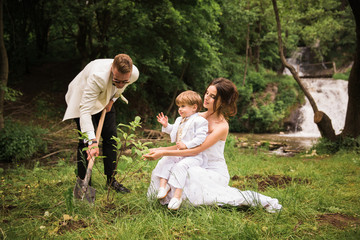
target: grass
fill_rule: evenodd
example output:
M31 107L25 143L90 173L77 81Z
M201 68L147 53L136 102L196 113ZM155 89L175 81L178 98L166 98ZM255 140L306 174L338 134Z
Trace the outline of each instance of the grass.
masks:
M124 181L124 185L132 189L131 194L118 194L111 192L112 202L106 199L107 190L102 172L103 162L98 161L93 171L93 186L97 189L95 205L90 205L86 202L72 199L72 192L75 182L75 164L68 156L60 157L55 165L46 165L39 161L31 169L20 164L8 169L1 169L0 234L1 239L173 239L357 239L360 235L360 155L350 152L340 152L334 155L310 156L299 154L294 157L281 157L269 154L265 151L259 151L255 154L253 150L234 148L234 139L229 139L225 152L231 176L239 176L230 181L230 185L243 189L258 191L265 195L277 198L284 207L280 213L271 214L259 208L244 208L209 206L196 207L186 206L175 212L170 211L156 201L148 201L146 195L152 170L157 162L151 162L145 167ZM263 177L272 176L285 176L292 179L285 184L270 184L263 191L259 187L259 179L246 178L254 175ZM127 168L123 163L120 169ZM304 181L294 181L299 178Z

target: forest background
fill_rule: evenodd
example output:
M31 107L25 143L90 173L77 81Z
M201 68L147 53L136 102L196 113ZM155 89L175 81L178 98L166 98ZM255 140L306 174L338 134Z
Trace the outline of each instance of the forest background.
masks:
M128 88L125 95L129 100L129 105L117 102L118 122L129 122L137 115L141 116L146 126L154 126L156 113L162 111L174 119L177 113L174 98L182 91L189 89L202 93L213 78L226 77L235 82L241 95L238 104L239 114L231 120L231 131L263 133L284 131L292 111L304 103L304 97L296 83L291 77L281 75L284 68L280 62L275 18L271 2L263 0L251 1L192 1L95 1L46 1L42 0L12 1L4 0L4 38L9 60L9 77L6 100L25 99L33 102L34 107L46 109L55 103L55 115L61 118L66 106L64 99L68 84L89 61L98 58L112 58L119 53L128 53L140 71L140 79ZM338 69L348 66L353 59L356 45L355 24L352 13L347 1L323 0L300 1L279 1L285 54L289 57L299 46L311 47L314 57L313 62L334 61ZM36 71L41 72L38 76L33 76Z

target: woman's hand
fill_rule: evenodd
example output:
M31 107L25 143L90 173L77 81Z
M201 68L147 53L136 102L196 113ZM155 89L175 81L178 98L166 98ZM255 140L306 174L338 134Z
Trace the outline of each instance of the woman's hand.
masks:
M161 150L153 150L155 151L149 152L149 153L142 156L144 159L149 160L157 160L162 157L164 156L164 152Z
M158 148L151 148L147 150L149 150L149 154L150 153L154 152L160 149Z

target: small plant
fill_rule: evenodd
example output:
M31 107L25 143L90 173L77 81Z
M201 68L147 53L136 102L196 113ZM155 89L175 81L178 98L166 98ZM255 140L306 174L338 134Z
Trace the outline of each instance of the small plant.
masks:
M141 126L140 117L136 115L134 121L130 122L129 125L124 124L120 123L118 126L119 136L111 138L117 142L115 146L117 153L116 165L116 169L118 169L118 164L120 160L126 164L125 171L122 175L122 179L118 181L121 183L127 177L131 177L135 173L143 167L148 164L148 161L143 161L142 158L143 155L149 151L147 145L151 144L151 142L147 142L143 143L139 140L136 140L136 136L135 133L137 128ZM110 186L108 189L107 200L110 201ZM130 153L126 152L129 148L131 149ZM113 175L113 177L116 173L116 170Z
M64 193L65 202L67 211L70 215L72 215L74 211L73 194L73 188L71 187L66 191Z

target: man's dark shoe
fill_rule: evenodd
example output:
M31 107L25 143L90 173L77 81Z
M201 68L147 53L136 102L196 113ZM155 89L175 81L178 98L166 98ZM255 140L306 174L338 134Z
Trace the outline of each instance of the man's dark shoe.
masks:
M128 193L131 191L117 181L115 180L113 180L111 184L111 188L115 190L117 192L124 193Z

